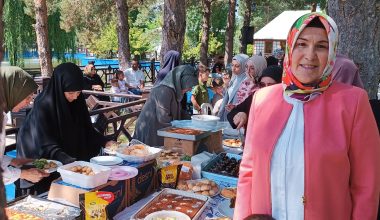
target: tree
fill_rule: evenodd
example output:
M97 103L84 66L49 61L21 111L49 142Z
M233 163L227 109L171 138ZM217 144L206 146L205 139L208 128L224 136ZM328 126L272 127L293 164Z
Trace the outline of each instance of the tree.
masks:
M361 1L351 0L342 1L334 0L328 0L328 13L336 21L339 31L339 39L338 52L348 56L356 63L359 68L360 74L366 89L371 99L377 99L377 93L380 76L380 16L380 4L375 0L365 0Z
M125 1L126 0L116 0L117 15L118 19L117 23L118 43L119 49L118 47L119 61L119 67L122 71L123 70L127 69L128 65L128 61L130 58L130 54L129 35L128 14L128 6Z
M202 0L203 15L202 22L202 35L201 39L200 56L200 62L205 65L208 65L208 50L209 38L210 24L211 8L211 4L213 0Z
M52 62L49 46L48 39L48 30L47 11L46 0L34 0L35 4L36 18L36 25L35 25L37 40L39 59L41 70L41 75L44 77L52 76L51 75L53 71Z
M170 50L175 50L182 54L183 47L184 43L186 24L186 6L182 0L164 0L164 20L162 32L162 43L161 50L160 54L161 62L163 62L163 58L166 52Z
M229 63L231 63L233 55L233 44L234 34L235 20L236 0L229 0L229 10L227 18L227 25L225 39L225 55L224 60L226 66Z
M240 37L241 41L240 53L242 53L246 54L247 52L247 44L244 40L245 38L243 35L246 34L244 30L247 30L250 25L251 20L252 4L252 0L245 0L245 9L244 18L243 27L241 33L242 34L241 39Z

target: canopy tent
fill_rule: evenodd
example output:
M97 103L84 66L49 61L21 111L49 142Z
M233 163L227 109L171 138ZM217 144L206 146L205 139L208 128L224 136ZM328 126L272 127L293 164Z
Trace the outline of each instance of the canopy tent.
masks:
M254 34L254 39L255 49L254 53L256 54L271 55L272 51L278 48L284 49L286 40L289 30L294 22L301 16L305 14L310 12L310 10L302 10L298 11L285 11L280 14L261 29Z

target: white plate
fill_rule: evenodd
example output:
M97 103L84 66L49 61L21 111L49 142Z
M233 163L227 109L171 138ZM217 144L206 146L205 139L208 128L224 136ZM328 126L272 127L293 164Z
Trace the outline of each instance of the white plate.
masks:
M190 217L183 213L176 211L159 211L150 214L143 219L146 220L155 220L158 218L165 220L166 220L166 217L170 217L175 219L176 220L191 220Z
M218 211L223 215L232 219L233 218L234 210L229 207L230 205L230 199L227 199L223 201L219 204L218 209Z
M149 153L148 155L144 156L134 156L123 154L125 148L128 148L133 146L134 145L128 146L124 146L120 145L120 146L116 151L116 156L117 156L129 162L134 162L139 163L149 161L154 159L159 156L162 149L151 147L145 145Z
M111 169L111 173L109 177L109 180L125 180L130 179L138 175L138 169L134 167L126 166L116 166Z
M99 165L108 166L112 166L121 164L123 161L120 157L112 156L98 156L90 159L90 163L94 163Z

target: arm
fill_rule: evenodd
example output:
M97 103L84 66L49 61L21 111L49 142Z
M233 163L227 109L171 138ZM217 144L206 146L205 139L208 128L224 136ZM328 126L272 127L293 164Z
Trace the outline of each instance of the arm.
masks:
M250 110L250 114L252 115L248 121L248 126L246 141L246 145L244 149L243 155L239 171L239 176L237 190L236 207L235 205L234 217L233 219L241 220L250 215L252 211L250 207L251 201L252 176L252 169L253 171L252 162L253 158L252 143L252 136L248 134L250 134L252 126L254 122L254 114L255 108L254 104L256 95L252 99L252 107Z
M201 109L195 98L194 94L192 94L191 99L191 101L195 110L200 111Z
M251 106L253 94L249 96L245 99L245 100L234 108L227 114L227 118L229 122L232 127L232 128L236 129L237 127L234 122L233 120L235 116L236 115L240 112L245 112L248 118L247 120L249 120L249 111Z
M380 188L380 139L374 117L369 104L367 94L362 90L358 100L356 112L353 121L353 127L351 135L351 140L349 148L349 158L351 167L350 184L350 188L353 207L351 220L370 219L376 219L376 215L378 207Z
M145 78L144 73L140 70L141 71L140 78L140 87L138 88L143 89L144 88Z
M153 95L154 98L156 103L156 117L159 123L168 126L172 125L169 123L174 120L171 105L172 101L177 102L175 96L174 92L172 89L165 86L161 86L159 92L151 93L151 97Z
M200 107L196 100L196 97L199 93L199 86L195 86L192 91L191 101L193 105L193 108L198 111L200 110Z

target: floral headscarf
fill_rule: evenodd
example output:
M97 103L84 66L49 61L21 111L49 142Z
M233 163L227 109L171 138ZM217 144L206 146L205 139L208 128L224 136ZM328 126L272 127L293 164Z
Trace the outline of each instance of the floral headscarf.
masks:
M295 98L305 102L312 100L324 91L329 87L332 81L332 77L331 73L335 62L337 46L338 42L338 31L336 23L334 22L332 18L324 14L317 12L313 12L304 15L297 19L297 21L293 24L291 29L288 35L285 54L284 63L284 70L282 79L285 92L285 94L293 98ZM292 54L296 41L301 33L314 18L319 18L325 29L327 33L329 43L328 60L325 68L319 82L311 85L306 85L300 82L294 75L291 70L292 58Z

